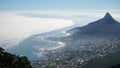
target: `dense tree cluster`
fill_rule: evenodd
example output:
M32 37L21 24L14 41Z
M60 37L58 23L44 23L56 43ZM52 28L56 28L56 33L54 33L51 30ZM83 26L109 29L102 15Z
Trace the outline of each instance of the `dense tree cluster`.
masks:
M13 54L11 54L7 52L6 53L4 49L0 47L0 68L32 68L31 64L30 63L30 62L26 56L17 56Z

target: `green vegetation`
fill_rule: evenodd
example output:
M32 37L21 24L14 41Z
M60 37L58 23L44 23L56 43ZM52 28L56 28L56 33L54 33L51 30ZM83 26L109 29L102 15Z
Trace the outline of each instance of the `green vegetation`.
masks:
M32 67L27 57L25 56L20 56L22 57L14 55L4 51L4 49L0 47L0 68L32 68Z
M49 67L53 68L57 66L57 63L54 61L53 61L49 63L48 66Z

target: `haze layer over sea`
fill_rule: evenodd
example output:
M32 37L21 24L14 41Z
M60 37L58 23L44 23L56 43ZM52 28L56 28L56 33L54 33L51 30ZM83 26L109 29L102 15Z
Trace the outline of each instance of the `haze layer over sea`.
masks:
M71 20L67 20L58 18L49 18L51 17L47 18L41 17L40 18L36 17L31 17L26 15L25 16L23 11L22 11L1 11L0 14L0 46L6 48L4 49L9 48L10 48L14 46L20 42L24 39L31 36L35 34L38 34L54 30L59 29L73 25L73 22ZM29 12L28 10L27 12L24 13L26 13Z
M118 10L109 11L97 10L38 10L34 11L0 11L0 47L2 47L11 52L19 55L23 55L27 56L31 59L33 59L37 57L40 57L44 51L44 50L49 49L49 50L52 49L58 48L62 46L64 46L65 45L61 42L48 41L44 40L44 37L48 37L52 36L55 37L66 36L65 30L75 27L79 26L83 26L104 16L105 13L107 12L111 13L111 14L116 20L120 21L120 11Z

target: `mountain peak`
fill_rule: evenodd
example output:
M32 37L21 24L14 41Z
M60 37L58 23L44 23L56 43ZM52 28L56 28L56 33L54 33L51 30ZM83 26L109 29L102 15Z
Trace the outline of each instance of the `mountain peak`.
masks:
M89 23L89 24L82 27L76 28L69 30L69 33L73 33L73 34L78 36L80 34L89 34L87 35L92 34L99 34L97 35L102 34L114 34L112 35L117 34L118 35L119 34L120 36L120 31L118 31L120 28L120 23L118 22L107 12L103 18L93 22Z
M104 17L103 19L113 19L109 12L107 12Z

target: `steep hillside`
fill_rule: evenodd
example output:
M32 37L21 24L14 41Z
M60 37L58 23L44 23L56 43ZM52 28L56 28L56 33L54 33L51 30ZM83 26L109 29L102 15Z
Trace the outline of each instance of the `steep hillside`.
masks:
M0 47L0 68L32 68L30 62L27 58L26 56L17 56L14 54L9 53L4 51L4 49Z

